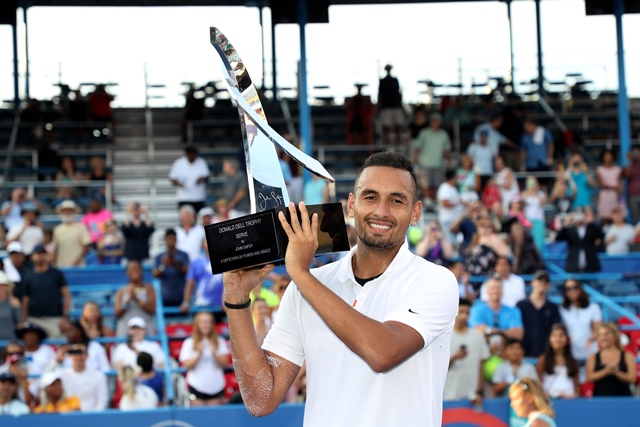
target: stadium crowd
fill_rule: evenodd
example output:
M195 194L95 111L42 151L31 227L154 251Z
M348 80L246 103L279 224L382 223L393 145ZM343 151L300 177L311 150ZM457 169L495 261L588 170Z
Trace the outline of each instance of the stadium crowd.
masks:
M454 160L449 128L452 117L464 119L463 106L454 101L444 112L415 111L409 154L414 164L427 221L410 229L407 239L414 253L451 270L459 281L460 305L455 322L445 400L469 399L479 405L484 398L508 396L511 383L537 377L546 393L554 398L632 395L637 381L635 355L625 350L617 326L603 322L601 307L591 301L580 280L568 279L562 283L562 304L552 304L547 295L553 282L544 262L547 243L566 242L566 272L599 272L598 253L626 254L639 242L640 198L640 147L631 151L627 168L616 165L614 152L605 149L598 164L589 165L579 144L559 156L551 133L517 106L505 112L487 111L486 120L476 128L457 164ZM151 258L149 240L156 227L145 207L136 202L126 207L125 219L119 223L104 206L105 194L98 188L82 216L82 208L74 198L76 173L73 158L64 158L57 176L59 224L49 231L37 220L42 204L18 188L2 206L7 254L0 273L0 340L5 342L0 370L0 414L155 408L167 404L167 387L173 387L192 406L241 402L233 376L222 299L222 275L212 274L203 226L248 212L247 180L234 160L225 160L223 196L212 207L206 206L204 188L210 169L190 145L171 171L169 178L176 187L180 223L164 232L164 250ZM112 308L87 301L78 320L70 318L72 296L62 268L74 268L88 264L126 265L127 281L116 292ZM252 312L259 339L263 339L277 316L279 301L290 282L285 273L273 274L252 292ZM172 340L169 355L158 344L156 314L158 298L162 307L179 309L165 315L171 329L183 328L183 340ZM303 368L286 400L290 402L305 401L306 380ZM309 189L309 200L326 200L325 187ZM161 370L166 366L179 369L167 385ZM144 276L145 267L159 283L160 296ZM94 166L98 178L106 179L108 173L98 159ZM623 193L622 179L628 179L627 195ZM107 308L113 311L113 318L100 312Z

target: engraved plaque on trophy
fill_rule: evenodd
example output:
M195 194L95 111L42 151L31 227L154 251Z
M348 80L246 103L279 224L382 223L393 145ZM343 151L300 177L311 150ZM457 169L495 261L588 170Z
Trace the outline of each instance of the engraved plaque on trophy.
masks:
M225 85L230 95L237 104L242 134L251 210L251 214L230 220L206 226L205 231L213 274L239 269L246 269L269 263L282 264L286 253L287 237L278 218L278 212L283 211L289 220L289 197L276 150L276 145L309 171L330 182L335 181L319 162L291 144L268 125L257 91L242 60L228 39L217 28L211 27L211 42L221 58ZM319 222L318 235L319 246L316 255L350 250L348 242L342 207L339 203L306 206L309 214L317 213Z

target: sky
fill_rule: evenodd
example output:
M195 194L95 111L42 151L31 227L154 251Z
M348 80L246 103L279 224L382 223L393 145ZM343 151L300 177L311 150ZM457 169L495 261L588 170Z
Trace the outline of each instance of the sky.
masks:
M75 88L82 82L117 82L110 91L116 95L115 107L137 107L145 104L145 70L149 84L166 84L165 88L151 89L149 94L163 97L149 101L152 106L180 106L184 104L182 81L201 85L221 78L220 61L209 41L209 27L217 26L225 33L241 55L254 81L260 83L263 77L262 36L258 8L236 7L111 8L33 7L28 10L28 44L30 60L30 95L37 98L51 98L59 91L54 83L63 82ZM463 82L465 94L471 92L471 82L486 82L488 76L509 76L509 27L505 3L494 2L407 4L329 7L329 24L311 24L306 26L308 83L310 95L335 95L339 100L354 93L354 83L368 83L365 91L375 98L378 81L387 62L394 65L393 73L399 79L406 102L426 102L425 87L419 80L429 79L442 84ZM617 90L618 85L616 55L615 21L613 16L585 16L584 0L542 0L541 7L545 75L549 80L564 81L566 73L580 72L593 83L593 89ZM536 21L534 1L513 1L512 12L516 83L537 77ZM276 26L276 53L279 87L295 87L297 65L300 57L299 26L292 24ZM623 20L627 82L630 96L640 96L640 15L626 15ZM0 100L13 99L11 32L9 25L0 28ZM271 58L270 13L266 8L264 33L267 87L271 85ZM21 23L18 28L21 89L24 93L24 27ZM329 86L329 89L313 89L313 86Z

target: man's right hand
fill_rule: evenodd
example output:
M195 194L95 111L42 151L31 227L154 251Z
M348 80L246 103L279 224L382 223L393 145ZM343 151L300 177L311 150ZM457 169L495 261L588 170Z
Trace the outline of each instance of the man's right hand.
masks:
M467 350L461 348L453 355L452 359L456 360L460 360L466 358L468 354Z
M224 300L231 304L237 304L246 301L252 289L259 285L274 268L274 264L268 264L259 269L241 270L237 270L229 272L225 272L223 275L224 293Z
M57 352L56 355L56 361L58 364L62 364L66 355L68 351L68 347L69 346L65 345L61 347L60 347Z

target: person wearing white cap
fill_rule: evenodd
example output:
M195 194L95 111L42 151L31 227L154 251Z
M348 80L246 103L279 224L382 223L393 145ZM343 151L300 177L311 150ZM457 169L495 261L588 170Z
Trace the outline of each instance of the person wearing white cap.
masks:
M24 294L24 290L22 284L21 284L23 277L30 269L26 262L27 260L23 250L22 244L18 241L7 244L6 250L9 256L3 259L4 271L7 275L9 280L14 283L15 287L13 292L16 297L21 300Z
M34 413L62 413L76 411L80 411L80 399L76 396L67 396L63 388L59 370L54 370L43 374L40 379L41 394L40 397L40 404L35 408Z
M204 207L198 211L198 219L200 223L203 227L211 224L212 222L213 217L215 213L213 209L210 207Z
M74 201L70 200L65 200L56 207L56 211L60 216L63 222L54 228L52 241L55 255L54 258L56 266L61 267L79 266L85 264L84 256L88 253L91 242L91 238L85 225L77 221L75 217L81 211Z
M87 368L86 363L88 357L87 352L87 344L82 342L72 344L65 348L61 348L59 351L69 355L72 361L72 367L63 368L59 363L52 364L47 372L58 371L65 393L72 396L77 396L80 400L81 411L85 412L102 411L108 407L109 397L107 378L104 373L96 370Z
M154 366L159 369L163 368L165 361L165 357L161 347L158 343L151 341L145 339L147 325L145 320L141 317L136 316L129 319L128 324L129 329L128 342L120 344L114 349L111 360L114 369L118 370L125 366L129 366L133 367L137 366L137 357L139 353L144 352L150 354L154 361Z
M15 331L18 325L22 323L22 314L20 301L12 295L13 285L4 272L0 270L0 325L3 325L0 329L0 340L16 340Z

